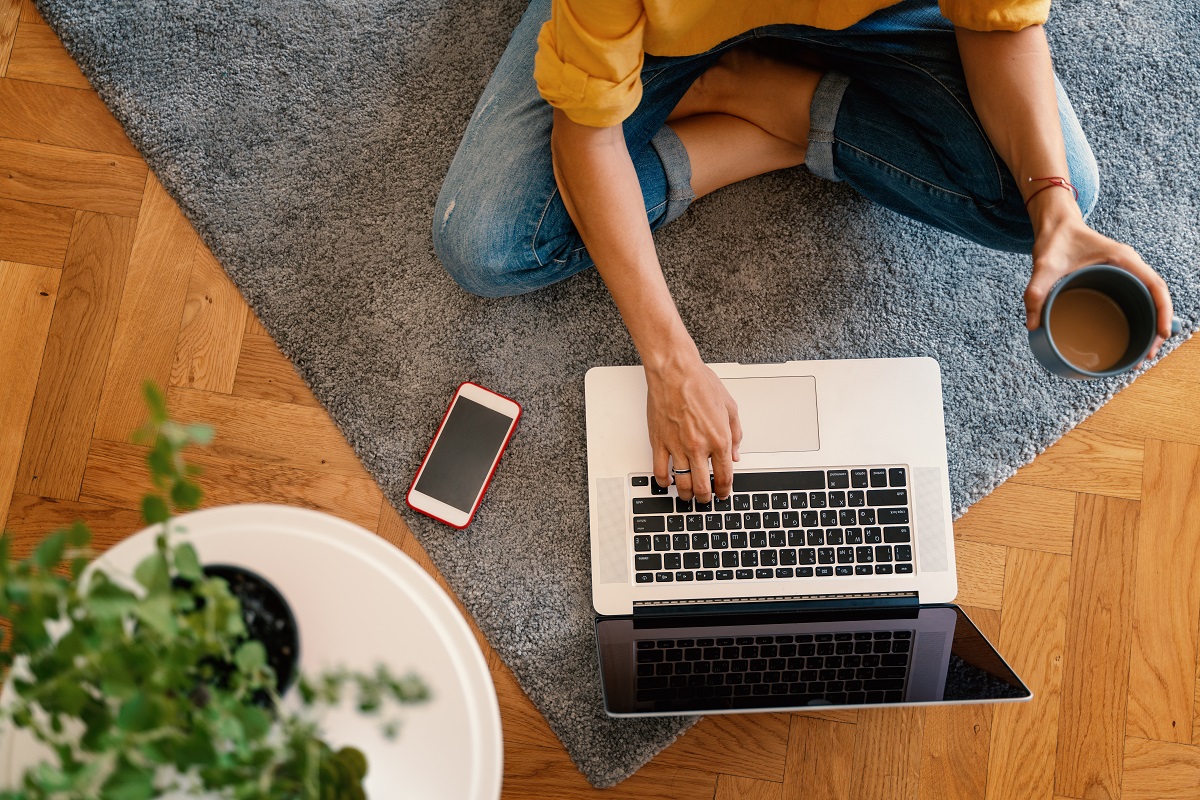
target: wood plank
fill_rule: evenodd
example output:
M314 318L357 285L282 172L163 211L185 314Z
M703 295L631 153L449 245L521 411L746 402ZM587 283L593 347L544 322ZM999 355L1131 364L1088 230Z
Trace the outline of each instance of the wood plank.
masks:
M1126 438L1152 438L1200 445L1200 382L1195 375L1187 376L1180 368L1171 379L1150 380L1160 368L1156 368L1120 393L1079 427ZM1180 350L1197 347L1200 343L1194 340L1181 345ZM1168 357L1168 361L1181 355L1177 352Z
M0 260L5 260L58 268L62 267L71 234L75 213L70 209L0 198Z
M958 576L958 594L956 602L988 609L1000 609L1004 594L1005 564L1008 551L1005 547L972 541L963 541L955 543L955 552Z
M101 553L146 526L139 510L24 495L14 495L5 527L15 534L16 553L21 557L31 552L36 543L49 533L81 520L87 524L93 535L92 548Z
M0 119L0 137L134 157L140 156L121 127L94 91L77 89L0 77L0 107L7 111Z
M680 737L655 759L663 764L688 769L712 771L717 770L724 774L774 782L783 781L790 730L790 718L788 714L713 715L705 718Z
M1136 499L1140 497L1144 437L1123 435L1081 426L1072 431L1037 457L1034 462L1022 468L1011 478L1011 482L1062 490ZM1082 463L1087 463L1087 469L1079 469Z
M172 386L207 390L229 394L233 388L248 308L241 295L207 248L198 246L195 251L191 277L176 345L170 380Z
M715 794L717 774L663 766L652 761L627 780L610 789L600 790L591 787L563 751L553 748L525 747L505 754L502 799L513 800L532 798L553 798L557 800L573 800L577 798L604 798L608 800L710 800Z
M205 493L203 507L255 502L290 504L326 512L367 528L374 526L380 515L382 494L372 480L335 474L223 459L200 449L192 449L186 455L187 461L204 469L197 481ZM145 462L148 448L125 443L92 440L78 500L85 502L138 510L143 495L152 489Z
M714 800L783 800L783 787L781 783L737 777L722 774L718 776L716 793Z
M857 724L852 725L793 714L792 718L784 784L784 797L788 800L847 800L850 796Z
M1127 735L1179 743L1191 743L1197 646L1196 620L1200 618L1200 503L1200 446L1148 439L1138 540L1127 729Z
M15 485L19 493L64 499L77 499L107 362L134 232L134 219L81 212L78 216L59 286L59 293L49 333Z
M1066 554L1071 553L1075 508L1075 492L1009 482L970 507L968 511L954 523L955 540L977 542Z
M1133 737L1125 741L1122 800L1195 800L1200 797L1200 747L1154 741Z
M0 365L4 375L0 395L0 528L5 520L16 481L18 466L43 359L43 354L59 287L60 272L49 268L0 261Z
M93 437L123 441L146 420L146 411L142 395L142 384L149 379L164 388L169 381L174 355L174 344L179 328L195 250L199 247L199 238L152 173L149 177L133 243L117 319L115 335L106 370Z
M270 337L247 333L243 338L232 391L234 396L316 407L320 404L288 359L283 355ZM248 320L253 318L253 314L247 314Z
M92 88L57 36L48 25L32 23L22 20L18 27L12 48L7 73L10 78L58 85L81 89Z
M999 650L1035 695L1029 702L998 704L994 713L986 797L990 800L1049 800L1053 795L1054 771L1063 653L1065 645L1070 559L1063 556L1014 548L1009 551L1006 570L1006 604L1003 612Z
M142 159L10 139L0 139L0 164L6 165L0 172L0 197L114 215L134 217L138 215L148 169Z
M1200 629L1197 632L1197 648L1195 694L1193 709L1193 731L1192 740L1194 745L1200 745Z
M12 47L18 25L20 13L20 0L0 0L0 78L6 74Z
M888 708L884 709L860 709L856 726L853 767L850 797L854 800L904 800L917 797L925 716L925 708Z
M269 336L269 334L256 315L251 311L247 316L245 331L248 335Z
M515 749L527 746L545 747L559 741L540 712L535 707L506 665L497 658L497 666L490 669L500 708L505 752L511 752Z
M259 400L253 400L191 389L170 388L167 394L168 406L173 417L182 422L206 422L216 427L216 436L210 448L212 454L225 458L347 475L366 480L371 479L343 436L323 409Z
M1067 623L1070 634L1066 642L1054 789L1061 794L1082 798L1119 798L1120 792L1132 626L1139 504L1133 501L1082 494L1078 498Z
M794 712L793 716L803 717L850 724L857 724L858 714L857 710L851 709L844 709L842 710L815 710L799 712Z
M18 4L20 7L20 19L25 22L40 24L45 24L45 23L32 0L19 0Z

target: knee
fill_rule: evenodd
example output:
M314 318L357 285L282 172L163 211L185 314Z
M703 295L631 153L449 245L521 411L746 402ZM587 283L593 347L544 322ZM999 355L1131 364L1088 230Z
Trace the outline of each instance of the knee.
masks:
M508 277L511 272L512 249L504 244L507 238L496 223L498 219L497 215L487 214L463 206L456 193L447 193L444 189L435 207L432 235L435 252L444 268L461 288L468 292L482 297L497 298L520 293L521 289L512 285Z

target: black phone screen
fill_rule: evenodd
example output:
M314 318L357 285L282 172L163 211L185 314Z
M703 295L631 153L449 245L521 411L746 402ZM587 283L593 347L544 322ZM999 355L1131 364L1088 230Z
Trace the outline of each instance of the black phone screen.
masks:
M424 469L414 488L419 491L465 513L470 512L513 422L512 418L460 395L451 409L439 436L425 463Z

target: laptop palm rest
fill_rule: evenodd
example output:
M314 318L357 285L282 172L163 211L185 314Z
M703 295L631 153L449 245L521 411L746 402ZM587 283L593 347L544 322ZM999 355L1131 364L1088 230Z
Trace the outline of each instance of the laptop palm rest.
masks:
M743 429L742 453L761 453L814 451L820 449L816 399L816 379L811 376L780 376L776 377L727 378L722 381L738 406L739 416Z

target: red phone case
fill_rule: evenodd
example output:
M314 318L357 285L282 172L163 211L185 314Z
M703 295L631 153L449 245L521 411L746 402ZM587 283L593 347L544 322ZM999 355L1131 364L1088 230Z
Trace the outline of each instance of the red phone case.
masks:
M520 403L506 396L471 381L463 381L456 389L416 473L405 498L409 508L425 516L429 517L457 530L462 530L470 525L486 493L496 469L523 413L523 409ZM450 412L458 398L463 386L468 384L513 403L517 406L517 413L505 439L500 446L498 455L484 482L482 488L474 505L469 512L466 522L462 525L456 525L429 512L416 507L410 501L418 477L421 473L448 418Z

